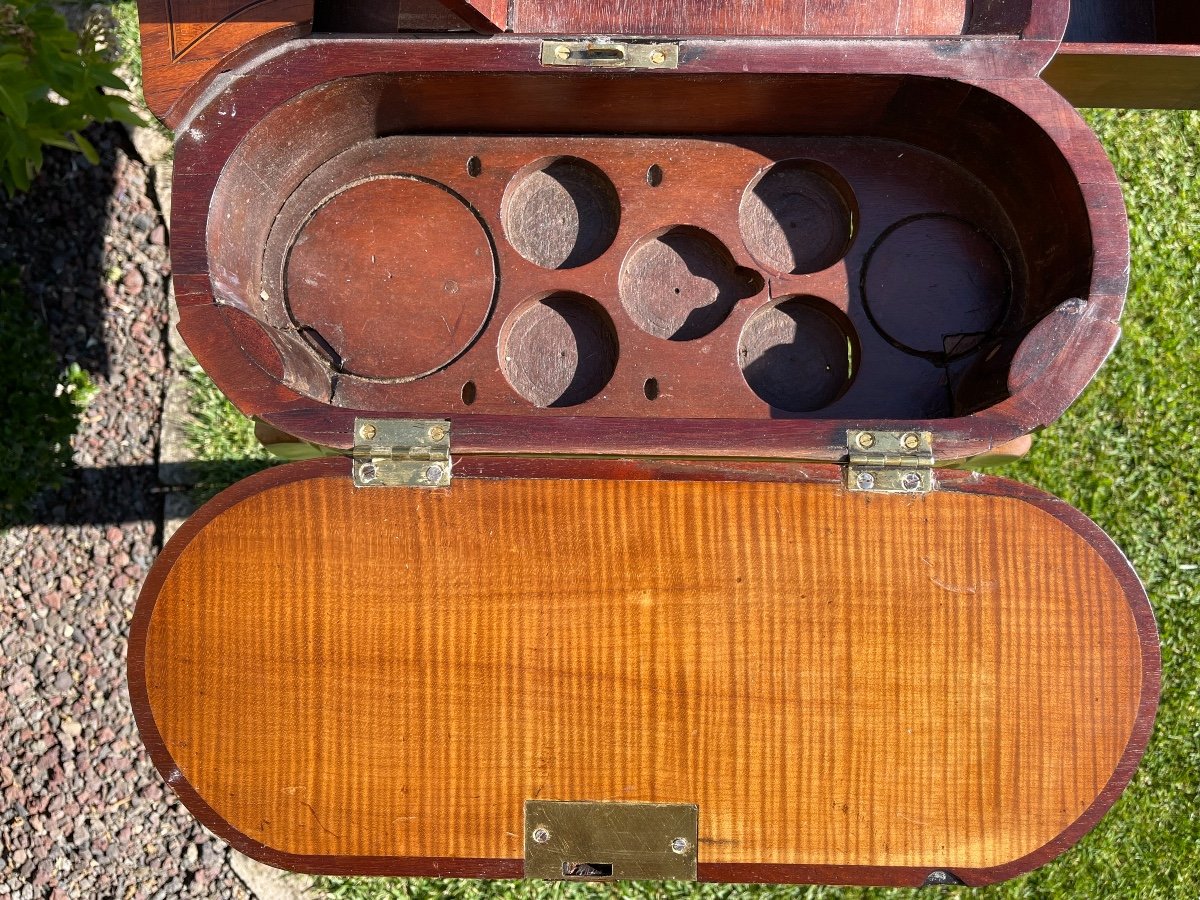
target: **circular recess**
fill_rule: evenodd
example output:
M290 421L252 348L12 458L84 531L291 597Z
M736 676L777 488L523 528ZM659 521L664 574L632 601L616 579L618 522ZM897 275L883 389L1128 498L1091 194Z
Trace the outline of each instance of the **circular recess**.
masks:
M609 381L615 369L618 353L616 332L610 317L599 303L583 295L563 292L551 295L527 304L513 313L505 323L500 336L500 361L502 370L513 389L528 401L539 407L568 407L583 403L597 395Z
M621 300L630 317L641 329L655 336L672 340L692 340L710 333L722 323L738 301L757 294L763 287L763 278L751 270L738 267L726 247L711 233L689 226L677 226L640 241L629 253L622 268L619 283Z
M748 385L765 402L775 409L797 413L811 412L826 407L843 394L852 381L857 350L853 327L842 312L823 299L807 296L795 296L773 303L754 314L744 326L739 343L739 362Z
M323 203L300 229L289 250L286 265L286 300L295 325L320 348L334 370L372 379L405 381L417 379L445 367L469 348L487 324L493 307L497 284L497 267L493 245L483 223L465 201L440 184L411 176L399 175L375 178L348 186Z
M656 163L648 167L645 178L649 187L657 187L662 183L664 175L662 167Z
M970 222L945 214L930 214L909 218L890 227L868 251L860 281L864 305L871 323L891 344L911 354L939 360L952 359L971 353L1005 319L1012 299L1012 275L1005 253L987 233Z
M846 255L856 228L857 204L851 188L835 170L821 163L805 160L788 160L773 165L759 176L744 192L739 208L739 224L746 247L759 264L777 274L810 274L833 266Z
M579 158L562 156L539 161L519 172L507 187L502 204L502 222L508 241L528 261L547 269L571 269L595 260L611 246L620 223L620 200L614 185L598 167Z

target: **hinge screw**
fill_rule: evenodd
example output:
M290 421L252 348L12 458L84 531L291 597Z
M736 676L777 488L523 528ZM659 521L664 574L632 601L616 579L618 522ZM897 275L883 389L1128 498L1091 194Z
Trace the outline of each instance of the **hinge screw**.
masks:
M532 838L535 843L542 844L548 843L551 837L550 832L544 827L539 826L532 831Z
M562 61L566 61L570 58L571 52L569 48L565 45L561 45L556 48L555 53L556 58Z
M360 428L359 432L361 439L368 441L373 440L377 434L377 430L376 426L370 423L364 423Z
M857 442L862 449L869 449L875 445L876 441L875 434L868 432L863 432L858 435Z
M875 485L875 476L869 472L862 472L857 475L856 483L858 488L865 491L873 489Z
M370 462L362 464L359 468L359 473L360 479L364 484L375 480L377 476L377 470L375 465Z
M915 491L919 489L922 483L921 476L916 472L906 472L901 479L901 484L904 489L908 491Z
M910 450L916 450L920 445L920 439L918 435L910 432L903 435L901 443L904 448Z
M679 855L683 855L687 853L691 846L690 842L685 837L676 837L671 843L671 848L673 852Z
M428 434L431 441L438 442L442 441L446 435L445 427L440 425L435 425L429 429Z
M443 468L439 465L432 465L427 468L425 473L427 481L434 484L440 482L443 474Z
M656 65L660 65L666 61L666 54L660 49L655 49L650 55L650 61Z

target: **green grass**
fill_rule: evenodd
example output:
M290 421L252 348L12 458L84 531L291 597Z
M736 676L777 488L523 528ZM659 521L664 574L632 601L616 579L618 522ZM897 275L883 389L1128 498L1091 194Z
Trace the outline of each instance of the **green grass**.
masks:
M185 427L186 441L198 464L193 467L199 479L192 492L195 502L203 502L228 486L271 464L272 457L255 437L253 422L239 412L195 362L191 360L185 368L188 391L188 411L192 420Z
M1090 112L1090 117L1124 182L1133 228L1133 276L1120 346L1092 386L1061 420L1036 438L1031 456L1003 473L1051 491L1086 512L1124 549L1143 578L1157 614L1163 641L1163 699L1153 740L1130 789L1093 832L1060 859L1023 878L981 891L943 891L962 897L1200 898L1200 569L1200 530L1195 522L1200 495L1196 445L1200 442L1200 234L1200 112ZM629 883L603 886L420 879L325 879L318 883L330 896L358 900L406 897L535 900L618 897L639 898L886 898L911 897L913 892L714 885L696 886ZM249 430L209 383L204 402L212 426L229 431L226 438L205 438L206 459L225 453L248 453Z

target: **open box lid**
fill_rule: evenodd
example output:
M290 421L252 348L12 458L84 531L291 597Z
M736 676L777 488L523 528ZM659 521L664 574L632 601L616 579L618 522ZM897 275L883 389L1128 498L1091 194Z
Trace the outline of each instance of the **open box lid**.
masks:
M1001 479L956 472L929 496L891 497L848 493L829 465L494 459L463 460L449 489L356 489L344 458L293 463L252 476L213 500L183 526L157 560L135 611L129 650L130 693L141 734L159 770L201 822L239 849L273 865L316 872L491 877L665 877L709 880L913 885L991 882L1023 873L1058 856L1093 826L1125 788L1148 740L1158 696L1160 664L1156 625L1137 577L1113 543L1082 514L1044 493ZM569 823L561 817L569 800L595 803ZM646 828L644 843L630 847L621 835Z
M944 60L962 56L964 45L991 45L981 55L988 69L1035 76L1052 57L1066 29L1070 0L766 0L760 3L730 3L719 0L648 0L616 3L572 0L253 0L139 0L142 33L144 94L152 111L174 128L184 118L188 108L217 75L264 51L314 30L318 32L388 34L437 32L522 35L693 38L746 37L854 41L859 46L846 52L860 54L883 41L901 39L920 48L917 54Z

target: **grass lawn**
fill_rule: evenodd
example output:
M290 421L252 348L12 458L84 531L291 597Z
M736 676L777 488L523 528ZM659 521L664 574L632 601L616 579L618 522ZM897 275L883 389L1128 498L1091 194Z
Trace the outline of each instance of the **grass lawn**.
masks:
M1133 225L1133 277L1121 345L1088 391L1060 422L1038 436L1031 456L1002 473L1037 485L1066 499L1097 521L1125 550L1146 583L1163 634L1163 700L1153 740L1129 791L1093 832L1061 859L1019 880L981 891L948 891L956 895L975 897L1200 898L1200 552L1198 456L1200 403L1200 112L1100 112L1089 113L1124 182ZM320 886L333 896L358 900L395 897L538 898L627 897L696 898L755 897L807 898L908 896L911 892L709 885L492 883L425 879L321 879ZM236 424L236 415L214 391L204 397L213 421ZM214 438L211 452L227 453L231 443Z

